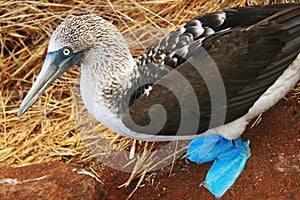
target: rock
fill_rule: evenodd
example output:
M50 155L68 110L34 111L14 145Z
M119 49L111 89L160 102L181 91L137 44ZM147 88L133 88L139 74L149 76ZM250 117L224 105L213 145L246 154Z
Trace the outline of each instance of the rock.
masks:
M58 162L51 162L47 163L35 164L18 168L4 167L0 168L0 200L17 199L70 199L74 200L78 199L82 200L87 199L103 199L105 192L103 183L99 179L83 169L78 169L70 164Z

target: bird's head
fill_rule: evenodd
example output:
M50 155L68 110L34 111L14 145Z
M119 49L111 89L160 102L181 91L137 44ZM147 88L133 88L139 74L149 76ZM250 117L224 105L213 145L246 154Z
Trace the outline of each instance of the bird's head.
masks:
M85 55L89 51L93 50L96 45L101 45L101 43L111 40L119 33L113 24L96 15L84 15L82 16L74 16L66 20L59 25L53 33L49 42L47 55L41 70L36 80L20 106L18 113L19 117L24 114L27 110L58 77L73 66L84 61Z

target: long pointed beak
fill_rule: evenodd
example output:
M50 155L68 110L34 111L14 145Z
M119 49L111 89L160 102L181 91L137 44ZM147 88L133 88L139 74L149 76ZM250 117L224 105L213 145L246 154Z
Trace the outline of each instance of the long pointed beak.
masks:
M21 117L44 92L60 75L76 64L77 64L81 61L82 57L82 52L77 53L67 58L63 59L61 59L61 57L58 52L52 52L47 54L45 61L39 74L36 80L21 104L18 111L18 117Z

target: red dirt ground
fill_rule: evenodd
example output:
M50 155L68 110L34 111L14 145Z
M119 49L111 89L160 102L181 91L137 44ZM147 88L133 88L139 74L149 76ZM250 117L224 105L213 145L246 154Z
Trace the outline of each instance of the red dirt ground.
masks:
M255 199L300 199L300 105L295 97L292 101L290 97L288 100L282 100L275 106L263 115L261 122L252 129L248 128L244 135L244 139L250 139L251 143L250 145L252 154L246 165L245 169L231 188L225 194L221 199L227 200L238 199L242 200ZM146 178L130 199L136 200L145 199L149 200L154 199L187 199L191 200L198 199L215 199L205 188L199 186L204 179L211 163L199 165L188 161L184 159L180 159L175 162L174 168L170 174L170 166L158 171L149 174L150 177ZM118 186L126 182L130 174L107 168L101 175L107 189L106 200L123 200L132 192L138 181L134 182L126 188L118 188Z

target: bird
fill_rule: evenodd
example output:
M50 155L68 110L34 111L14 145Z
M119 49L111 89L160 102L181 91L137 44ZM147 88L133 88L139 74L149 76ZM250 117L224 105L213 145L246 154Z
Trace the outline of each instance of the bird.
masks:
M138 56L132 56L125 39L114 25L100 16L92 14L68 17L55 30L51 36L45 61L33 85L19 107L18 117L22 116L52 83L63 73L75 65L81 64L80 93L87 110L99 121L114 132L135 139L149 141L163 141L193 139L187 150L187 158L193 162L202 163L213 161L213 164L202 184L218 199L231 187L243 170L250 155L249 141L243 141L241 137L248 123L253 119L273 106L293 88L300 78L300 3L293 3L229 8L209 13L201 14L191 19L178 30L170 32L167 36Z

